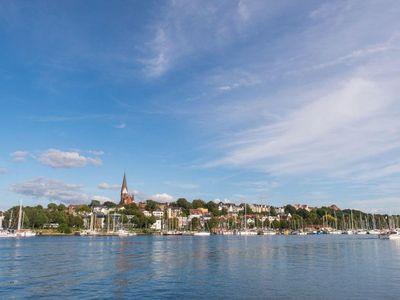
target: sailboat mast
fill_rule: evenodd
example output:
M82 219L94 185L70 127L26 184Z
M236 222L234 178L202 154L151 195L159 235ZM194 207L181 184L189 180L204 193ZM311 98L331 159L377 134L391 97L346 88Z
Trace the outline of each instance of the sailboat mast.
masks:
M8 228L10 229L12 225L13 211L14 210L11 210L10 219L9 220L9 224Z
M245 204L245 221L244 219L245 223L244 226L246 231L247 227L247 219L246 210L246 206L247 206L245 202L244 206Z
M20 230L21 229L22 219L22 200L20 203L19 214L18 221L17 230Z

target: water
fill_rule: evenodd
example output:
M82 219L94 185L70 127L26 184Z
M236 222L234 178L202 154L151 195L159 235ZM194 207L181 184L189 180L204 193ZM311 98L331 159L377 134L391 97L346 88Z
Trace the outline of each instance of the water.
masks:
M19 239L0 239L0 299L21 298L43 298L108 299L112 298L171 299L223 298L232 299L400 299L400 241L382 240L369 236L261 236L239 237L234 236L186 237L166 237L137 236L128 238L110 237L42 237Z

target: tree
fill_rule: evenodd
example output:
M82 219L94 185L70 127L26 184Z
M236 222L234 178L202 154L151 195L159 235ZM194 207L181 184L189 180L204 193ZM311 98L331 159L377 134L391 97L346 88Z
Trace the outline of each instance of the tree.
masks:
M270 213L271 216L277 216L277 213L275 207L271 206L270 209L269 213Z
M71 228L67 226L69 225L65 224L61 224L58 228L58 230L60 233L71 234L72 232Z
M199 199L195 199L197 200L193 200L192 203L192 207L193 209L202 208L206 208L206 204L203 200Z
M151 200L147 200L146 203L145 209L148 211L152 212L153 211L157 209L158 207L158 203L155 201Z
M201 228L201 224L199 218L195 217L194 218L193 217L191 221L190 228L193 230L199 230L197 229Z
M219 211L219 209L218 204L217 204L213 201L209 201L206 205L206 207L213 216L219 216L221 215L221 211Z
M92 200L90 204L88 205L91 207L97 207L101 205L100 202L101 201L96 200Z
M70 227L77 228L81 228L83 225L83 220L81 216L78 216L68 215L68 226Z
M91 212L91 210L89 206L87 205L82 205L78 208L78 212Z
M103 204L103 206L106 206L108 208L112 208L116 207L116 203L115 203L111 201L105 201Z
M57 210L57 206L58 208L57 204L53 203L49 203L47 206L48 209L51 210Z
M219 218L216 217L212 217L211 219L207 221L207 226L210 231L214 230L213 229L218 227L219 225Z
M290 213L292 215L296 214L296 208L293 206L289 204L290 205L286 205L284 208L285 214L289 214Z
M176 202L177 206L182 208L183 215L188 216L189 214L189 209L193 207L192 206L190 202L189 202L184 198L179 198Z

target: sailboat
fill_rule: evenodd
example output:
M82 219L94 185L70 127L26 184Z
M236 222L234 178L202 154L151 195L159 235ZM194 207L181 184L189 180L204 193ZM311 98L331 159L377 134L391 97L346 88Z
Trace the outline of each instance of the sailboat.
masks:
M242 230L238 231L238 235L246 235L244 236L253 235L257 235L257 233L256 231L252 231L247 229L247 213L246 208L247 206L245 202L244 206L245 204L244 213L244 230Z
M36 232L33 231L29 229L23 229L23 213L22 202L21 200L20 204L18 220L17 229L15 232L16 237L31 237L36 236Z
M368 231L368 234L380 234L380 232L378 229L377 231L375 218L374 214L372 215L373 221L372 220L373 224L373 229Z
M131 232L127 231L129 230L124 229L123 224L123 217L121 214L121 227L120 229L116 231L116 234L121 237L133 236L137 234L133 232Z
M9 220L9 224L8 229L1 229L0 232L0 238L7 238L16 237L16 234L10 230L11 226L12 218L12 212L14 211L11 211L11 214Z

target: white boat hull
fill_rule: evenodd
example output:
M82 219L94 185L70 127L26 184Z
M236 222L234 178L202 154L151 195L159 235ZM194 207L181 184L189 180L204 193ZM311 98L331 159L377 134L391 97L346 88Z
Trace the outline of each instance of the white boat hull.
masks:
M192 234L195 236L210 236L210 232L196 232Z

